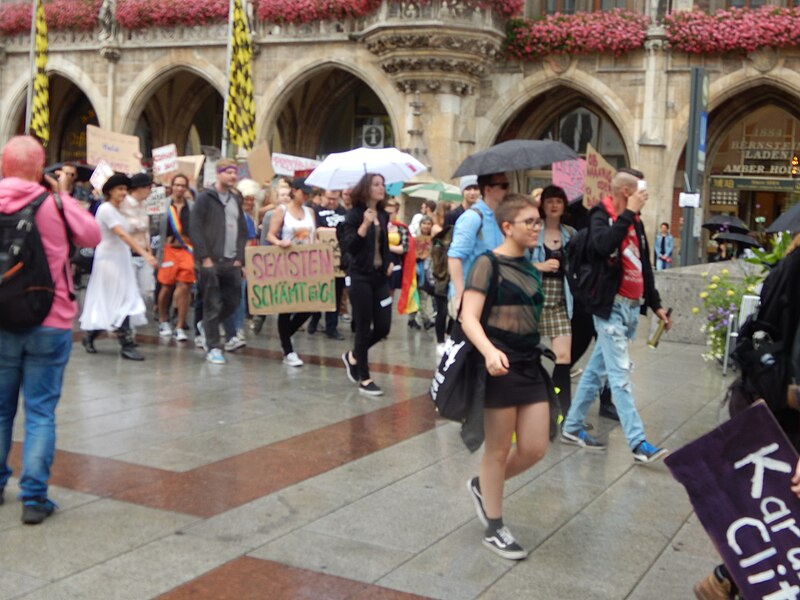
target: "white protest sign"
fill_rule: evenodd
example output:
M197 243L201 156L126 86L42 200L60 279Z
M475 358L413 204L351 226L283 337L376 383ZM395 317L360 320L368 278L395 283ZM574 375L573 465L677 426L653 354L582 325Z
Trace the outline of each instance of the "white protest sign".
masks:
M207 157L204 164L203 171L203 188L209 188L215 185L216 179L216 167L217 161L211 159Z
M87 149L87 163L97 165L102 161L107 162L114 171L129 174L141 172L141 156L139 148L139 137L109 131L89 124L86 131Z
M272 153L272 163L273 171L278 175L293 177L296 171L307 171L312 170L318 166L321 162L316 160L279 153Z
M101 191L104 184L114 173L114 169L105 161L101 159L98 163L94 171L90 177L90 182L94 189Z
M175 143L152 149L153 167L153 174L160 175L173 172L178 170L178 158L177 149Z
M153 188L145 203L147 214L153 216L166 213L167 209L167 196L165 187L159 186L160 187Z

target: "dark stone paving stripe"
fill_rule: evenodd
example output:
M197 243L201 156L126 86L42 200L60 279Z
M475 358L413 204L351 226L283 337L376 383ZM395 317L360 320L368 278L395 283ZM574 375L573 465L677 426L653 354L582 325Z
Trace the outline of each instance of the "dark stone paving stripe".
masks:
M425 600L425 597L331 575L325 574L251 557L240 557L210 571L158 597L161 600L264 600Z

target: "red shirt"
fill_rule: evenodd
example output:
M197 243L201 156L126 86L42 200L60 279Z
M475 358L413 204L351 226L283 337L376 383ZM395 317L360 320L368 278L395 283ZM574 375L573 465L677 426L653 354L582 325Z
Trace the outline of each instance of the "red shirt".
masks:
M627 236L623 241L620 248L623 271L623 276L617 294L630 299L641 299L644 294L644 287L640 243L634 225L630 225ZM609 196L603 200L603 205L613 221L616 221L618 216L614 208L612 198ZM640 220L637 215L634 220Z

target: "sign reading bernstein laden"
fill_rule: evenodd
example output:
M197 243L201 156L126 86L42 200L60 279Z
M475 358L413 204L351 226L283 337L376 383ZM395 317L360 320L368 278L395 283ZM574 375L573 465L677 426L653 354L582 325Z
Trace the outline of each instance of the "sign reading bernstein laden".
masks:
M255 246L245 248L245 265L248 300L251 314L272 314L302 312L329 312L335 310L335 261L330 245L322 243L283 248L276 246Z
M707 434L668 456L665 461L675 478L684 485L698 517L720 554L744 598L751 600L797 600L800 596L800 500L790 491L791 477L797 462L797 454L766 405L760 401Z

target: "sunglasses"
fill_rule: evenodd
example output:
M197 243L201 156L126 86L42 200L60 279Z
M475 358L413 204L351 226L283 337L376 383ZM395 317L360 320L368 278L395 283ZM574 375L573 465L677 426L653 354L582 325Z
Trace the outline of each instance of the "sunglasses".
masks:
M490 183L486 185L489 187L498 187L504 190L508 190L510 186L510 182L501 182L499 183Z

